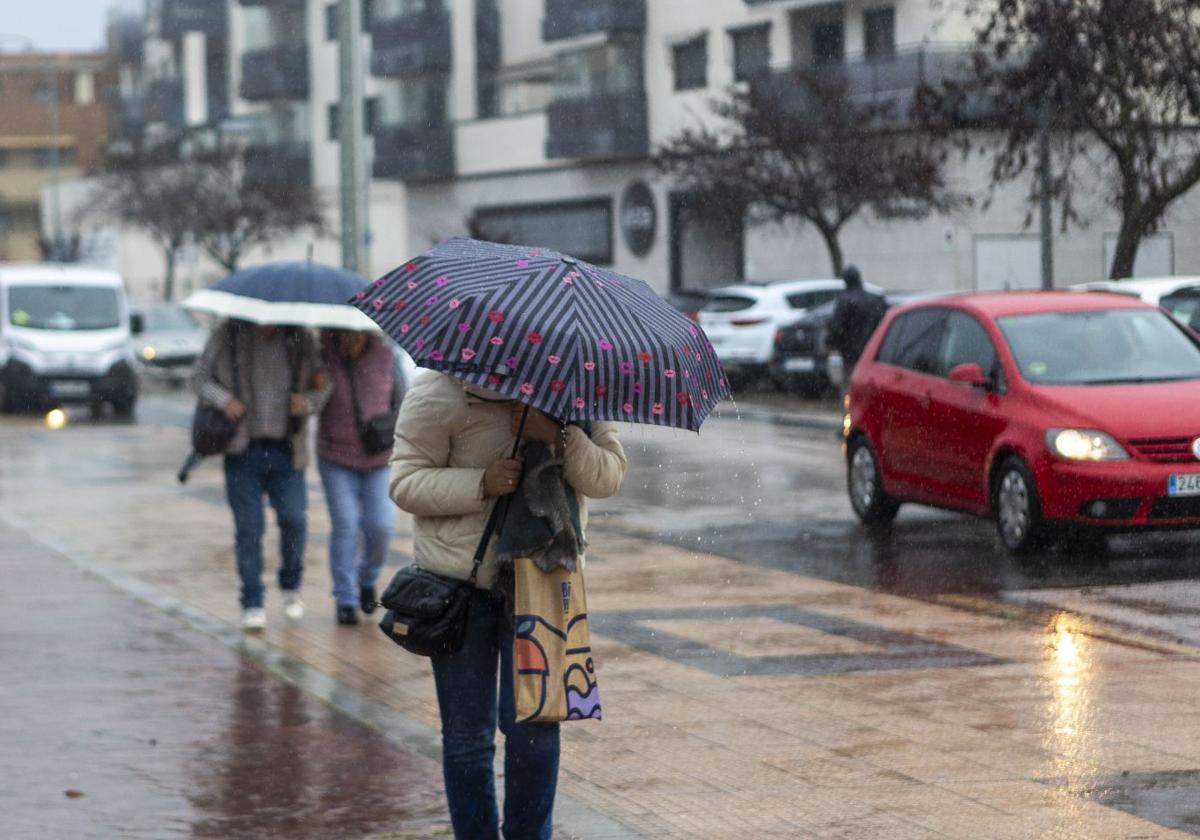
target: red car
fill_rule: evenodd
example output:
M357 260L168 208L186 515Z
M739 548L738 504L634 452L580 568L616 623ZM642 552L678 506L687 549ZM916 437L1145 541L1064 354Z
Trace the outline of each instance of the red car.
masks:
M874 334L852 376L847 400L846 447L849 495L856 514L867 525L890 523L903 501L994 516L1002 543L1014 553L1034 549L1067 527L1098 532L1200 526L1200 340L1163 311L1127 296L1082 292L992 293L944 298L892 310Z

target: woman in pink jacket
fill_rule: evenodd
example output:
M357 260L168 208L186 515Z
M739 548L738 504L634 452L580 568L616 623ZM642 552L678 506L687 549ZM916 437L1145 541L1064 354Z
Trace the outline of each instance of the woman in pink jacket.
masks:
M326 330L323 334L323 362L333 381L333 391L320 417L317 441L318 464L331 520L329 554L337 621L341 625L357 625L359 607L368 614L375 609L375 585L384 563L395 524L396 510L388 495L388 464L392 447L371 452L362 430L362 421L389 417L387 441L402 389L398 385L398 373L390 343L381 336L362 331ZM358 548L360 533L362 537L361 555Z

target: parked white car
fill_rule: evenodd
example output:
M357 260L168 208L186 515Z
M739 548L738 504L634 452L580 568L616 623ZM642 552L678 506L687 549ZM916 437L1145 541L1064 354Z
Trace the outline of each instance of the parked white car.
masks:
M1131 295L1151 304L1159 306L1166 310L1182 323L1194 330L1200 330L1200 276L1170 276L1098 281L1073 285L1072 289L1087 291L1103 291Z
M776 359L776 333L782 324L793 321L799 316L836 298L846 287L841 279L820 279L764 283L746 283L712 290L708 301L699 311L699 321L722 363L731 375L751 377L765 374ZM865 284L870 291L882 293L877 287Z

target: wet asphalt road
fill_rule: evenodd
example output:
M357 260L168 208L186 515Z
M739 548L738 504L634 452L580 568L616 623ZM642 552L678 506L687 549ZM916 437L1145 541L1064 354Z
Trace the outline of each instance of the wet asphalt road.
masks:
M844 470L833 405L771 397L723 405L705 424L700 434L629 425L621 430L631 467L620 495L591 506L597 521L641 536L726 556L735 560L906 596L924 597L951 594L992 596L1019 590L1113 585L1200 578L1200 535L1184 532L1109 537L1106 548L1066 545L1027 559L1013 559L1000 549L991 521L910 505L903 508L893 528L876 535L857 524L846 497ZM190 422L191 398L184 392L158 392L149 394L139 410L140 421L182 426Z
M233 840L285 837L301 840L440 835L444 829L439 767L433 760L414 754L263 669L259 664L77 569L14 531L0 530L0 658L4 671L0 692L0 835L9 840L44 838L207 838Z

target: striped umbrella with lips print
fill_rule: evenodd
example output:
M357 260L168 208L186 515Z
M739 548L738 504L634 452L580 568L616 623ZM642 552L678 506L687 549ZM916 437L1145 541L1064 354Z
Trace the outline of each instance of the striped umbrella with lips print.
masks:
M352 302L402 346L418 364L515 398L563 421L604 420L633 422L698 430L708 413L729 394L727 378L703 330L656 295L645 283L553 251L454 238L416 258L358 292Z

